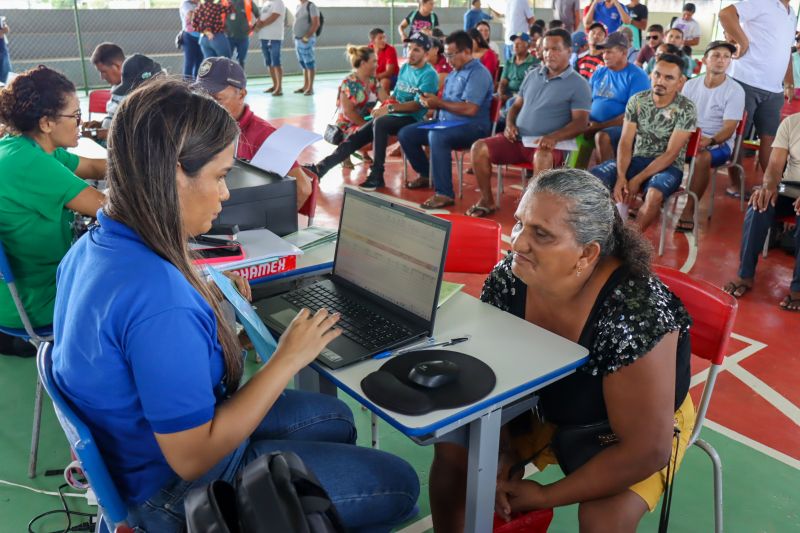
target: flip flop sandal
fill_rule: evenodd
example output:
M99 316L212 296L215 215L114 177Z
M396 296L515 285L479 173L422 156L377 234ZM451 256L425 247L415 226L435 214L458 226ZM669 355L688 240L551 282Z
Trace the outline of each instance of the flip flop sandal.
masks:
M429 188L431 184L429 178L420 177L416 179L406 183L406 188L410 189L414 189Z
M724 291L738 299L743 296L752 289L752 286L747 285L743 283L729 282L723 287Z
M494 213L498 208L490 208L476 204L475 204L466 211L465 215L476 218L480 218L485 217Z
M447 197L435 195L419 205L424 209L437 209L446 207L451 206L455 204L455 200Z
M278 97L279 96L283 96L283 92L282 91L272 92L272 96Z
M305 91L305 89L304 88L300 88L292 92L296 94L304 93Z
M791 295L787 295L781 302L778 306L783 310L793 312L800 312L800 298L792 298Z
M726 189L725 191L725 195L732 198L736 199L740 199L741 195L739 191L730 191ZM746 193L745 196L745 201L749 201L751 196L751 193Z
M355 168L353 163L351 159L347 158L342 162L342 166L344 169L348 169L352 170Z
M692 233L694 229L694 222L691 220L679 220L676 225L675 232Z
M304 96L309 96L314 95L314 91L313 90L309 90L309 91L302 92Z
M275 89L274 85L273 87L267 88L266 88L262 91L265 93L273 93Z

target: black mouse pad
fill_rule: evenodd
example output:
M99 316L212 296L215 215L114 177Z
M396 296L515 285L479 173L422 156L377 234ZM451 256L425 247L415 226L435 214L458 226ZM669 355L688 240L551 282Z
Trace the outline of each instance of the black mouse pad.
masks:
M387 361L379 370L368 375L361 381L361 387L368 399L380 406L402 414L415 415L424 414L433 410L454 408L473 403L487 396L495 387L496 377L493 371L488 365L476 358L459 352L433 349L435 350L420 350L397 356ZM459 377L452 383L433 389L420 386L410 380L408 376L412 368L418 363L436 360L447 360L459 365Z

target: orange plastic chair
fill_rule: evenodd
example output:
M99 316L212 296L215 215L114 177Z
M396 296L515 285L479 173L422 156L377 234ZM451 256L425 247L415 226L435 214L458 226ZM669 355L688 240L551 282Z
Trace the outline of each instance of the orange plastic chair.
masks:
M450 237L445 266L445 272L489 274L498 262L501 244L501 226L498 221L455 214L435 215L442 219L450 221L451 225Z
M312 177L312 192L303 205L298 209L298 213L308 217L308 227L312 227L316 208L316 204L319 191L319 179L317 175L307 169L303 170Z
M721 370L736 316L738 303L736 299L719 288L674 269L655 265L654 271L665 285L680 298L693 321L690 331L692 354L712 362L697 411L694 429L689 441L689 445L695 444L709 456L713 464L714 480L714 498L715 532L720 533L723 529L723 516L722 469L719 455L711 445L698 437L704 423L716 379Z
M88 110L90 120L93 113L97 113L106 114L106 106L111 97L111 91L107 89L100 89L98 90L94 90L89 93L89 103Z
M688 164L688 171L684 173L684 177L688 176L685 187L681 186L679 189L663 202L661 211L662 213L662 220L658 251L659 256L663 255L664 244L666 235L667 215L668 206L670 202L677 206L678 199L682 196L688 195L694 200L693 223L693 228L692 232L694 239L693 247L698 247L697 242L699 226L699 219L698 214L699 204L699 200L697 196L691 189L691 181L693 176L696 163L696 158L699 151L699 145L702 134L701 128L697 128L691 135L687 145L685 157Z

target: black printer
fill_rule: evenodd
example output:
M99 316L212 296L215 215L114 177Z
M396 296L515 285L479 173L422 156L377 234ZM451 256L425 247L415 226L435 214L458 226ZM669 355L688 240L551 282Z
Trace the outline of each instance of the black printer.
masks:
M235 159L234 163L225 180L230 193L230 198L222 204L223 208L215 224L236 225L242 230L265 228L280 236L298 231L295 178L282 177L277 174L264 170L239 159Z

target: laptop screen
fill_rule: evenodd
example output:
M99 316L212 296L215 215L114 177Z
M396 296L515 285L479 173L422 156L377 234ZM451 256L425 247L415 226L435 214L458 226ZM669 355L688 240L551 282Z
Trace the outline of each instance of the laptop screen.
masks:
M449 231L449 223L426 214L417 212L356 191L346 190L333 273L337 276L426 320L431 320L437 298Z

